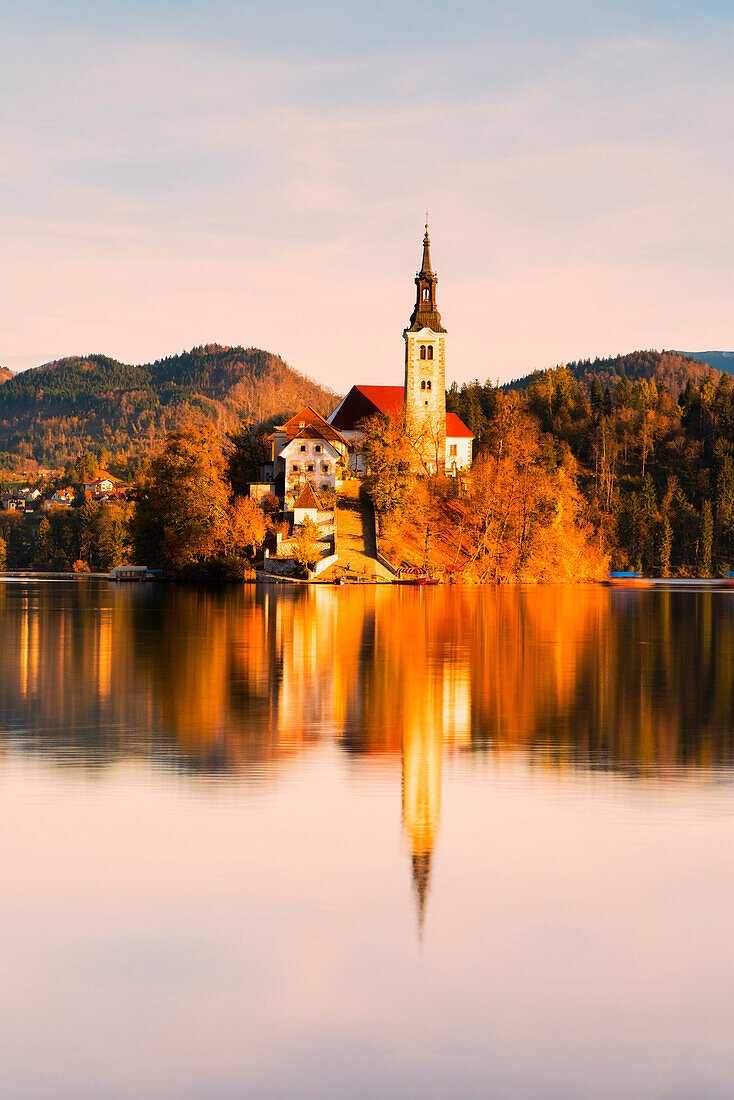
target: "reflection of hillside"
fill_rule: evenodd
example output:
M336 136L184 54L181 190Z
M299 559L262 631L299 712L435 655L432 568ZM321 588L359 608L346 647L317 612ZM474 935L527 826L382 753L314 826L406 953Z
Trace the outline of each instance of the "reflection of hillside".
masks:
M363 758L435 756L436 746L501 752L522 748L551 763L649 768L730 763L734 671L734 599L726 593L622 593L591 587L407 590L380 588L293 587L286 590L245 586L212 593L180 588L113 589L105 584L0 584L0 620L2 624L0 722L22 745L42 751L59 750L98 763L124 754L162 755L196 769L259 772L327 737ZM405 804L405 833L418 837L412 810Z

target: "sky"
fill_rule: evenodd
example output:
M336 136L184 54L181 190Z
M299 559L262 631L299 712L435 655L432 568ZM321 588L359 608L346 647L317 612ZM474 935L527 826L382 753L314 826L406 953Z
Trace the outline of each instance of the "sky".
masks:
M412 310L426 208L430 211L432 255L447 338L447 380L506 380L561 362L646 348L734 349L732 274L734 259L734 0L604 0L406 0L144 0L0 0L0 364L19 370L68 355L101 352L127 362L144 362L204 343L256 346L281 354L291 365L343 393L352 383L402 383L404 330Z

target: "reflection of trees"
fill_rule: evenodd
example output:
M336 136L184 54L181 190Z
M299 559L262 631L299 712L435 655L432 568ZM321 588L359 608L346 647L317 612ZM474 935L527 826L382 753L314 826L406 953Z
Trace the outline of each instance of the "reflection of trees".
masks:
M433 751L433 744L501 752L521 747L548 761L644 769L682 765L728 764L732 754L731 722L734 685L734 597L724 592L623 592L591 587L407 590L376 588L295 587L283 590L245 586L212 592L174 587L125 589L73 582L62 585L0 585L0 619L2 626L0 720L26 747L86 754L97 762L134 752L178 758L193 768L241 770L274 763L326 737L337 741L351 753L376 758Z
M58 761L95 766L137 755L203 773L228 772L259 780L285 760L328 738L364 761L402 760L402 830L410 854L420 927L423 922L440 817L442 756L447 750L504 753L520 750L542 765L615 767L636 772L731 765L734 686L734 592L624 592L592 587L402 590L369 586L341 589L319 586L282 589L241 586L213 592L175 587L113 588L93 582L61 584L0 584L0 755L13 745Z

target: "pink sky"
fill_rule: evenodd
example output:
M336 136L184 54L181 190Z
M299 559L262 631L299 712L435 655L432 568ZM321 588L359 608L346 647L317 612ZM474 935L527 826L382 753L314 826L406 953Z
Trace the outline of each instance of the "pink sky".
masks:
M0 53L0 80L6 106L0 155L3 263L0 267L0 363L18 370L69 354L102 352L131 363L146 361L206 342L254 345L282 354L293 366L342 391L353 381L391 383L402 378L403 330L411 310L425 208L429 206L439 303L448 332L447 379L506 379L558 362L643 348L734 349L731 290L734 84L731 17L722 3L632 5L561 3L553 11L525 0L510 11L496 3L376 5L368 15L357 5L310 4L307 20L298 5L129 3L124 9L75 1L64 7L41 1L8 7Z

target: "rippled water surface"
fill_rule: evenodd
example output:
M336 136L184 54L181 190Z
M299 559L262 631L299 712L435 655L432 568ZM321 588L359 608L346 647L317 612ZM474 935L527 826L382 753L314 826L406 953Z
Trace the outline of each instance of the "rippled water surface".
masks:
M267 587L204 592L161 586L116 587L90 580L54 583L0 582L0 989L0 1093L16 1100L138 1098L477 1098L728 1097L734 1095L734 592L617 591L600 588L434 589Z

